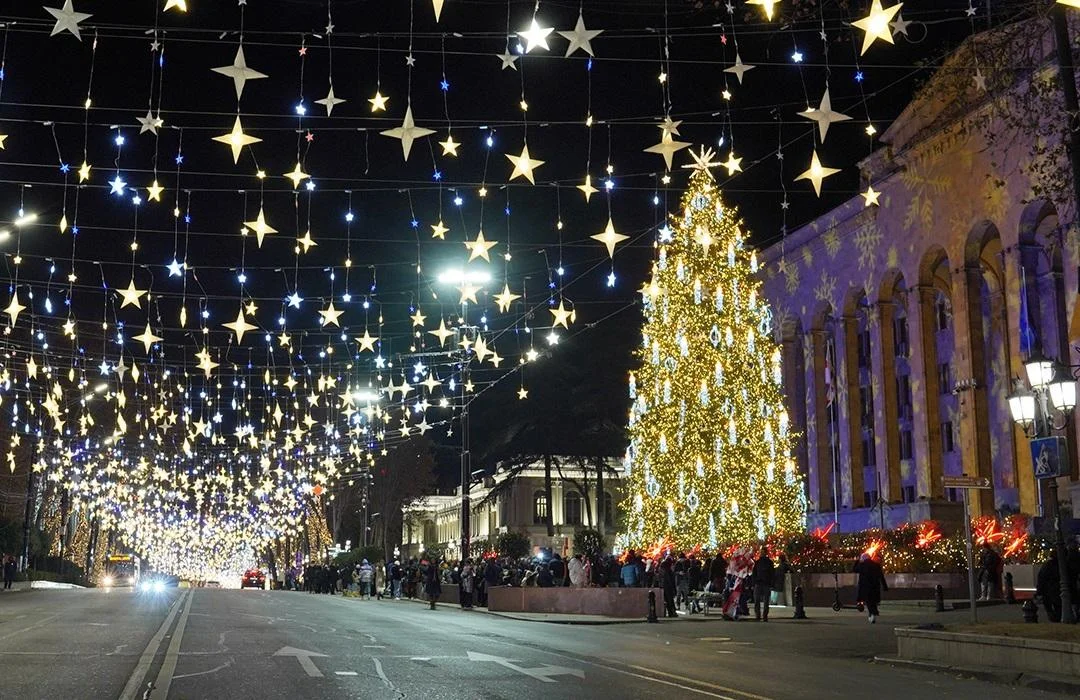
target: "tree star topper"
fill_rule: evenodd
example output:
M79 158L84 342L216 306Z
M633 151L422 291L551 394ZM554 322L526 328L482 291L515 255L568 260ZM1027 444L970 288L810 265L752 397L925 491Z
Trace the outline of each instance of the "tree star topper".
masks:
M713 160L716 155L713 149L702 146L697 154L691 150L691 155L694 160L694 163L682 166L683 168L708 172L711 176L711 168L723 167L723 163Z

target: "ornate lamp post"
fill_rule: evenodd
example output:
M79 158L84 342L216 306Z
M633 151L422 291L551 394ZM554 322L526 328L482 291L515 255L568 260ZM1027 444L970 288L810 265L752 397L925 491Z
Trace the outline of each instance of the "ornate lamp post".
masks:
M1066 559L1067 553L1058 497L1058 477L1063 467L1067 469L1068 457L1050 449L1055 443L1059 445L1065 439L1054 435L1065 427L1077 401L1076 381L1063 366L1036 353L1024 364L1030 389L1024 388L1022 380L1017 379L1017 390L1007 399L1013 419L1034 444L1046 445L1046 460L1042 459L1042 451L1036 461L1035 478L1049 480L1048 486L1055 532L1055 547L1059 568L1063 623L1071 624L1076 622L1073 614ZM1061 416L1060 423L1055 420L1056 416Z

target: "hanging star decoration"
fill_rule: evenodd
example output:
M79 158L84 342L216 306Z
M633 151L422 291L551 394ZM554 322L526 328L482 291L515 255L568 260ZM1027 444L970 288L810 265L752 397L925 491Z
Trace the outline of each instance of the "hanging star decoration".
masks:
M547 38L554 30L550 27L541 27L534 16L529 27L526 31L517 32L518 36L525 40L525 53L529 53L535 48L540 47L545 50L549 50Z
M893 34L891 30L890 23L902 7L903 3L899 3L887 9L883 8L881 0L873 0L871 6L869 14L862 19L852 22L853 26L864 31L864 38L860 55L864 55L877 38L890 44L894 43Z
M157 180L155 179L150 186L147 187L147 195L148 201L161 202L160 197L164 190Z
M799 112L799 116L814 121L818 124L821 141L823 144L830 124L838 122L850 120L851 116L837 112L832 109L830 93L827 86L820 103L819 107L815 109L809 108L803 112Z
M690 146L689 142L676 141L671 135L662 134L661 142L645 149L644 152L660 154L664 158L666 169L670 170L672 166L674 154L681 150Z
M436 22L438 23L441 18L441 14L444 4L444 0L432 0L433 9Z
M576 50L581 50L585 52L590 56L595 56L591 44L591 40L602 34L603 30L588 30L584 23L583 16L579 13L576 25L573 30L559 31L557 33L568 40L569 44L565 56L569 58Z
M440 319L440 324L438 329L432 331L428 331L428 333L435 336L439 339L441 347L445 347L447 339L453 336L454 332L446 327L444 319Z
M257 330L257 326L248 323L246 319L243 306L238 309L237 319L234 321L222 324L223 327L233 330L236 336L237 343L241 342L243 337L246 332Z
M516 62L521 56L511 53L508 49L502 54L497 55L501 62L501 69L505 70L508 68L517 71Z
M371 104L371 112L374 113L380 111L385 111L387 103L389 98L381 94L381 93L378 89L374 96L367 101Z
M143 343L146 353L149 353L154 344L163 340L163 338L157 336L153 333L149 324L147 324L143 332L139 335L133 337L133 339Z
M497 241L486 241L482 229L477 234L475 241L465 241L464 244L470 253L468 262L471 262L477 258L481 258L490 263L489 250L497 244Z
M517 156L506 154L504 156L510 160L514 167L509 179L511 181L519 177L523 177L528 180L531 184L535 184L533 170L546 162L544 161L530 158L527 142L523 147L521 154Z
M16 325L18 317L22 311L27 308L19 302L18 294L15 290L8 305L4 310L4 313L8 315L10 320L10 324L13 328Z
M363 335L356 338L358 345L358 351L366 351L375 352L375 344L379 337L371 335L366 327Z
M616 232L612 219L609 217L605 230L601 233L589 237L604 244L609 252L609 257L613 259L616 245L630 237L626 235Z
M742 86L744 74L749 71L755 68L756 66L743 63L740 55L737 52L734 65L728 68L724 69L724 72L734 74L737 78L740 85Z
M871 184L864 193L860 194L865 199L864 208L867 208L873 206L880 206L879 199L881 192L875 191Z
M340 326L339 319L344 312L335 308L333 302L331 301L327 309L321 310L318 312L320 316L320 325L325 326L329 325Z
M329 87L329 91L326 97L315 101L318 104L322 104L326 109L327 117L331 116L334 106L347 102L346 100L336 97L332 82Z
M78 171L79 178L79 182L86 182L89 178L91 170L91 166L85 161L80 167Z
M199 361L196 366L204 372L205 377L210 378L212 370L219 366L219 364L213 361L207 349L203 348L196 355L196 357ZM198 434L203 432L203 428L198 428L197 430Z
M576 321L576 311L572 309L566 309L563 300L561 299L557 308L548 309L553 315L552 328L559 326L568 329L570 324Z
M317 247L318 245L316 241L311 238L311 233L309 229L302 238L297 238L298 245L302 248L302 252L306 254L311 247Z
M781 0L747 0L746 4L751 5L761 6L763 9L767 20L771 21L774 17L775 11L775 7Z
M310 176L302 170L299 160L291 172L284 174L284 177L288 178L293 184L293 190L297 189L302 181L309 178Z
M259 213L254 221L245 222L244 226L255 233L257 240L257 245L261 248L265 236L278 232L267 223L263 209L260 205Z
M818 155L815 149L813 153L810 167L796 178L795 181L806 180L810 180L817 194L820 198L822 181L840 171L840 169L824 167L821 163Z
M448 133L446 140L439 143L443 150L443 155L458 156L457 149L461 144L453 139L452 135Z
M417 307L416 311L411 317L413 327L418 327L423 328L426 318L422 313L419 307Z
M150 110L148 110L145 117L138 117L136 118L140 126L139 134L149 132L156 136L158 133L158 129L164 126L164 120L160 118L160 116L155 117Z
M213 137L213 140L230 146L234 159L234 164L238 163L239 158L243 148L252 144L261 142L263 140L244 133L239 114L235 119L234 125L231 132L220 136Z
M79 24L94 15L87 13L77 12L74 10L72 0L66 0L61 8L56 8L44 7L45 11L52 15L55 20L55 24L50 33L50 36L54 36L66 30L81 41L81 37Z
M122 298L121 308L132 305L141 310L141 297L147 294L147 290L140 290L135 287L133 278L129 283L129 287L124 290L118 290Z
M445 235L450 229L444 225L442 220L440 219L437 224L431 226L432 230L432 238L435 238L445 240Z
M493 297L501 313L506 313L510 308L514 300L521 298L521 295L513 294L509 288L508 284L504 284L504 288L502 292Z
M227 66L217 67L212 69L212 71L233 79L237 100L240 100L247 81L267 78L267 75L249 67L246 62L243 46L239 45L232 65Z
M407 109L405 117L402 126L380 132L382 135L401 140L404 161L408 161L413 143L416 139L422 138L434 133L436 133L432 130L416 126L410 105Z
M186 0L167 0L163 11L167 11L174 8L182 12L187 12L188 8L187 7Z
M586 174L584 183L580 185L576 186L584 195L586 203L589 203L592 195L599 191L593 186L590 174Z

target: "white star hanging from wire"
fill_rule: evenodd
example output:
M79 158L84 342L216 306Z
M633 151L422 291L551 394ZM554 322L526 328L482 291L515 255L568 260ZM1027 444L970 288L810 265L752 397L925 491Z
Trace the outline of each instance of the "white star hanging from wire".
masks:
M743 63L739 54L737 52L735 60L735 64L731 67L724 69L724 72L734 74L737 78L740 85L743 83L743 77L746 72L755 68L756 66Z
M864 30L864 39L861 50L859 55L864 55L876 39L881 39L890 44L894 43L893 34L891 30L890 23L902 7L903 3L899 3L887 9L883 8L881 0L873 0L869 13L865 18L852 22L852 26Z
M404 161L408 161L413 143L416 139L425 137L436 132L425 128L417 127L414 121L410 105L407 109L403 124L399 127L380 132L382 135L401 140Z
M244 133L239 115L235 119L234 125L231 132L221 136L213 137L213 140L230 146L234 159L234 164L238 163L239 157L244 147L252 144L261 142L262 140L256 137L250 136Z
M519 59L519 55L513 54L507 49L503 54L497 55L501 62L501 69L505 70L508 68L517 71L516 61Z
M164 125L164 121L159 116L155 117L149 109L148 110L145 117L136 117L140 125L139 135L148 131L154 135L158 135L158 129Z
M814 109L808 109L802 112L799 112L799 116L817 122L819 129L821 141L824 142L830 124L851 119L849 115L840 113L833 110L831 104L831 99L828 86L825 91L818 108Z
M616 232L612 219L609 217L605 230L601 233L589 237L604 244L608 251L609 257L613 259L614 255L614 251L617 244L629 238L627 235Z
M584 50L590 57L595 55L591 46L591 40L602 34L603 30L588 30L583 22L583 17L580 13L574 30L560 31L556 32L563 37L569 40L569 44L565 56L568 57L578 50Z
M552 27L541 27L535 17L531 20L530 27L525 31L517 32L518 36L525 40L525 53L529 53L538 46L549 51L549 46L546 38L554 31Z
M526 142L520 155L516 156L509 154L504 155L513 163L514 168L509 179L512 180L518 177L525 177L531 184L535 184L533 169L543 165L545 161L530 158L528 147Z
M45 11L52 15L56 20L53 28L50 33L50 36L54 36L64 31L69 32L81 41L81 37L79 23L93 16L92 14L78 12L74 11L72 0L65 0L63 7L58 9L56 8L44 7Z
M235 56L233 65L218 67L212 69L213 71L233 79L238 101L241 97L246 81L267 78L268 76L247 66L244 53L243 46L240 45Z
M331 82L329 89L329 91L326 97L315 101L317 103L325 106L328 118L332 113L332 109L338 104L346 102L346 100L335 97L333 86Z
M824 167L821 163L815 149L812 156L812 160L809 168L794 179L797 181L802 180L810 180L817 194L820 198L822 181L826 178L841 171L835 168Z

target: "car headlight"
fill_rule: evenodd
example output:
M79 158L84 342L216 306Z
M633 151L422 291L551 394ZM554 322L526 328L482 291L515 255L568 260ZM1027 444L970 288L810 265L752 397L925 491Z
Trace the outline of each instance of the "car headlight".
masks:
M152 588L152 584L148 581L144 581L139 584L139 590L143 592L150 592Z
M163 581L158 580L152 584L152 588L153 592L157 593L161 593L165 591L165 585Z
M115 581L111 575L108 575L102 578L102 585L105 587L110 587L114 585Z

